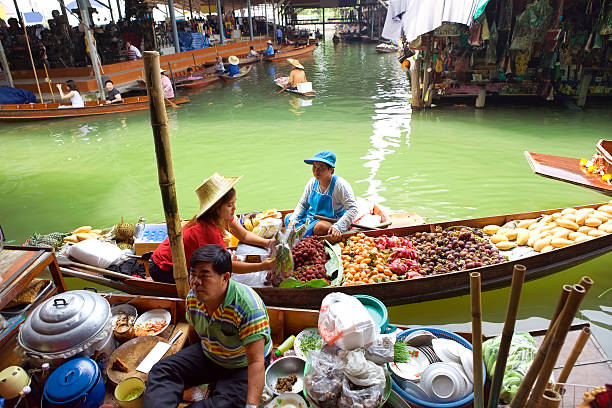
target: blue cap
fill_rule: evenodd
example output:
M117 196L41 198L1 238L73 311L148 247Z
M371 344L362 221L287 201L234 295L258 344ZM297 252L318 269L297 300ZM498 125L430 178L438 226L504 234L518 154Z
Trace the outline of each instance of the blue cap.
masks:
M314 161L322 162L327 164L335 168L336 156L333 152L328 150L324 150L317 153L314 157L309 159L305 159L304 162L307 164L313 164Z

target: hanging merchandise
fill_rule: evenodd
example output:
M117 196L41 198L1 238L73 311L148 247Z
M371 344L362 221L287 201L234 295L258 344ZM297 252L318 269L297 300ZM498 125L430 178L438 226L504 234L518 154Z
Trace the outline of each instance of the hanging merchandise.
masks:
M484 41L489 40L490 38L490 32L487 19L485 15L482 25L481 40Z
M487 64L495 64L497 61L497 45L498 35L495 22L491 25L490 34L490 39L487 48L486 54L486 58Z
M537 0L527 5L524 11L517 17L511 43L510 50L516 50L529 51L534 42L542 42L548 28L551 24L554 17L554 13L552 8L547 0Z
M526 72L530 58L530 54L527 52L517 52L515 58L515 64L516 74L522 76Z
M437 57L435 64L435 72L440 73L443 71L443 58L439 56Z
M612 8L611 6L607 14L606 18L604 18L601 27L599 31L600 34L605 36L608 35L612 34Z
M500 11L499 20L498 19L499 25L499 31L510 31L512 26L513 0L507 0L502 3L503 5Z
M468 42L469 40L469 45L474 46L480 46L482 45L482 41L481 34L482 36L483 19L478 20L480 21L474 23L474 24L470 29L469 37Z

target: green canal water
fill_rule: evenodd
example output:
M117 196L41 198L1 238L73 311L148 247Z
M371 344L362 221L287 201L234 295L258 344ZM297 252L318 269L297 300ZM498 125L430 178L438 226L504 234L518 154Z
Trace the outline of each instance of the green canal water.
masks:
M373 45L336 45L329 42L301 61L318 95L312 101L287 94L277 95L272 80L274 73L289 72L289 63L256 64L249 76L233 84L220 83L190 95L191 103L168 113L171 134L172 154L181 217L192 217L199 205L194 190L213 171L229 176L244 175L238 186L238 211L293 208L312 172L301 160L322 149L332 149L337 155L337 173L350 181L357 196L374 199L396 211L415 211L431 222L603 202L607 197L584 189L533 175L524 157L523 150L570 156L590 157L598 139L609 138L612 120L610 107L589 104L585 110L577 112L549 106L490 107L477 111L470 104L418 113L410 112L408 83L393 54L376 54ZM148 112L94 118L1 125L0 154L0 222L8 238L21 243L31 232L69 231L80 225L109 226L122 218L135 222L141 215L151 222L164 220ZM519 314L521 328L545 328L563 283L576 283L582 275L590 275L596 283L583 303L579 317L591 322L596 338L612 356L612 292L598 297L612 285L612 253L574 268L525 284ZM390 308L390 321L414 325L467 323L470 319L469 297L462 297ZM509 289L483 293L484 332L497 330L504 318Z

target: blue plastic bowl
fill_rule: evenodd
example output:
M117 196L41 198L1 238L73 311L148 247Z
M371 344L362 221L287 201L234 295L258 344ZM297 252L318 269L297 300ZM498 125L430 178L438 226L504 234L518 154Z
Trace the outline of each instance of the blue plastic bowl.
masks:
M408 401L425 407L438 408L451 408L460 407L472 402L474 398L474 394L472 393L460 400L454 402L444 403L439 403L422 400L406 393L391 376L392 388L403 398ZM435 335L439 338L443 338L456 341L471 350L472 350L472 345L467 341L461 337L451 332L442 329L429 327L417 327L415 328L406 330L398 333L397 338L400 339L405 337L411 333L420 330L428 331ZM483 387L486 381L486 369L483 361Z

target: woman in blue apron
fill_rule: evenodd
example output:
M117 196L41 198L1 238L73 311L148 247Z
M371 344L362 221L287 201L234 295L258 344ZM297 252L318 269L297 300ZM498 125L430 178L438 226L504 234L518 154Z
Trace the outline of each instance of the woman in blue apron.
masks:
M336 157L332 151L321 151L312 158L304 160L306 164L311 164L314 177L309 181L299 202L292 214L288 214L285 220L285 225L298 227L307 224L306 236L314 235L339 235L347 231L358 212L357 205L350 184L342 178L334 174ZM314 219L315 215L326 217L334 219L336 223Z

